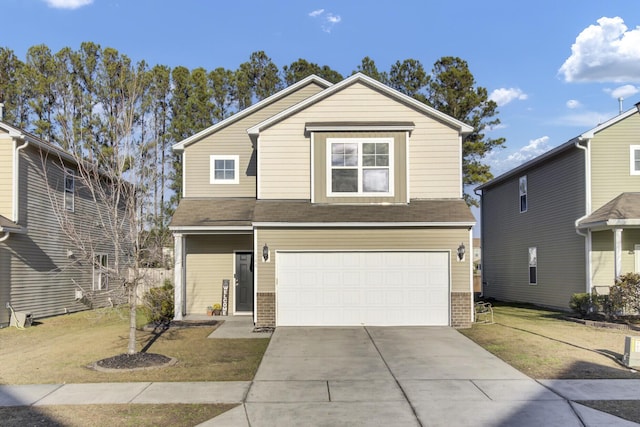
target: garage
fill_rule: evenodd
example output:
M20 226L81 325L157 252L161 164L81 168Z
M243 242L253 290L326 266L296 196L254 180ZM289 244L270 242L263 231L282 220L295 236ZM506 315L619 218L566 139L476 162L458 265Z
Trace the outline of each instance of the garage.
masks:
M277 252L276 257L276 326L357 326L449 325L450 289L449 252L404 251L326 251L322 252Z

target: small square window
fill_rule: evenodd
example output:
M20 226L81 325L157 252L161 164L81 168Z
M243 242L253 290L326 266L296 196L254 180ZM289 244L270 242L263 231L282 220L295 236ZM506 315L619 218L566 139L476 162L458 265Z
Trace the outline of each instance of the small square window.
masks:
M630 145L630 175L640 175L640 145Z
M210 184L238 184L239 180L239 175L238 171L239 165L239 156L235 155L228 156L212 155L210 158Z

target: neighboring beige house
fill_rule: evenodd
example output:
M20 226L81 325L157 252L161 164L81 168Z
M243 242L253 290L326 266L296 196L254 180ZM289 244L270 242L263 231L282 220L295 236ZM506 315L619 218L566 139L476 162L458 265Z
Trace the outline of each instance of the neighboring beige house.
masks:
M222 302L223 283L229 283L228 311L233 315L252 315L256 326L315 325L439 325L468 326L472 320L472 257L458 251L471 251L471 227L476 223L462 196L461 140L472 128L362 74L356 74L334 85L313 75L173 146L183 159L183 196L170 225L175 237L175 274L176 320L190 314L204 314L207 306Z
M640 272L640 116L638 108L634 108L617 116L558 147L478 187L481 192L483 295L502 300L527 302L566 309L573 293L588 292L606 293L619 275L629 272Z
M79 258L77 250L69 241L60 224L61 215L65 215L77 230L88 230L95 226L96 206L76 183L74 162L70 156L52 145L26 132L0 121L0 326L6 326L10 320L9 303L16 312L29 312L35 318L55 315L87 309L87 294L91 294L94 305L102 303L101 294L106 293L112 286L103 270ZM95 254L101 263L111 265L113 261L113 249L101 242Z

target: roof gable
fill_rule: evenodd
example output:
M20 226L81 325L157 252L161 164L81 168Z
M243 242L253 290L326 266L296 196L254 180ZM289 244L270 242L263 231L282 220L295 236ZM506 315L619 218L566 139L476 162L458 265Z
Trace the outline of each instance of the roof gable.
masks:
M348 78L331 86L299 103L279 113L248 129L247 132L251 135L258 135L260 131L269 127L280 121L321 101L349 86L357 83L361 83L390 97L398 101L409 105L426 115L435 118L456 128L463 134L470 133L474 130L472 127L425 104L361 73L356 73Z
M175 151L181 151L188 146L201 139L243 118L248 116L257 111L285 97L310 84L316 84L325 88L331 86L331 83L315 75L311 75L265 99L244 109L221 121L183 140L173 145L172 148Z

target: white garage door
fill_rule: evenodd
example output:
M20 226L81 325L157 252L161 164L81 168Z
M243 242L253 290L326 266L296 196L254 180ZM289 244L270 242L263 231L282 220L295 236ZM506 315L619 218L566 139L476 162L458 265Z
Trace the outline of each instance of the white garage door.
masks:
M365 325L389 326L396 325L449 325L449 258L447 252L280 252L276 254L277 272L277 326L342 326Z

